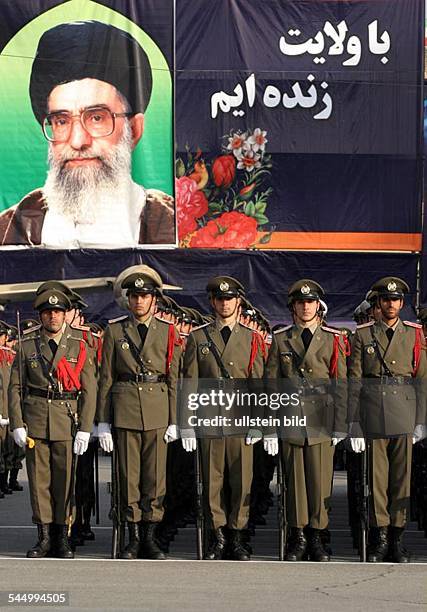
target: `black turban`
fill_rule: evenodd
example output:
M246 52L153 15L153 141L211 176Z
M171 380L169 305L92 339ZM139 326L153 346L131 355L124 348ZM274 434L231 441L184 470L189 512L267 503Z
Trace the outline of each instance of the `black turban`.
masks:
M96 21L82 21L62 24L46 31L40 39L32 68L30 83L30 95L33 111L38 121L42 123L47 110L47 100L52 90L58 85L86 78L97 79L112 84L127 100L133 113L144 112L149 102L152 88L152 75L148 57L136 40L127 33L113 26Z

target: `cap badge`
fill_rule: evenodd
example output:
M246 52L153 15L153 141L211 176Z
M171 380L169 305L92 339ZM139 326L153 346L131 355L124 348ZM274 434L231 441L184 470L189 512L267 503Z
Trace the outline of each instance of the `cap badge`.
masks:
M230 287L228 282L222 281L224 282L221 282L219 287L221 291L228 291Z
M392 281L388 283L387 288L388 291L392 291L392 292L396 291L397 287L396 283L393 281Z
M134 283L136 288L142 288L144 285L144 280L142 278L138 277L135 281Z
M59 300L57 296L55 295L51 295L48 300L49 304L54 305L58 304Z
M306 295L310 293L310 287L306 284L304 284L301 288L301 290L300 290L303 295Z

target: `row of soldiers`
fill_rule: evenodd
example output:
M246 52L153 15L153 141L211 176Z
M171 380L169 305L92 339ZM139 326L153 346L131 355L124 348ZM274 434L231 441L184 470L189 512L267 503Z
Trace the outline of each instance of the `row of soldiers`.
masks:
M268 460L279 455L287 489L286 512L289 535L285 556L288 561L328 561L331 553L326 541L332 485L334 447L347 437L354 453L365 452L365 440L369 440L370 536L368 560L374 562L390 558L398 563L410 560L401 540L407 518L412 444L425 437L425 400L422 385L418 390L408 384L411 379L421 380L427 376L425 346L418 325L400 321L399 314L408 285L398 278L382 279L372 287L382 319L359 325L350 347L347 335L322 323L326 308L322 286L305 278L290 286L287 299L294 323L269 333L267 320L247 301L242 283L230 277L214 277L206 287L213 314L205 318L195 310L181 307L163 294L161 277L153 270L143 265L123 278L121 285L131 314L110 322L102 336L80 322L81 298L65 285L53 281L40 286L34 306L40 315L40 325L26 331L13 364L7 404L4 399L0 412L6 417L7 406L15 444L26 449L33 518L38 527L38 541L26 556L39 557L52 553L64 559L73 557L67 535L73 519L76 456L85 457L95 433L103 450L115 454L113 477L119 491L118 513L128 526L129 541L120 551L120 558L164 559L158 527L168 513L173 523L174 497L179 497L181 474L175 461L167 472L167 444L177 445L180 436L183 451L200 453L204 511L210 534L203 558L249 560L250 548L246 535L251 507L251 485L260 463L267 466L259 481L268 485L275 465ZM298 391L301 414L309 408L326 422L327 435L317 425L291 436L281 427L247 428L246 434L203 437L189 425L178 423L177 394L180 381L212 380L213 386L232 380L266 381L267 388L280 379L289 380ZM398 432L389 430L374 420L396 409L405 415ZM366 376L388 387L379 400L364 388ZM87 536L91 534L88 516L79 518ZM391 404L384 397L389 389Z

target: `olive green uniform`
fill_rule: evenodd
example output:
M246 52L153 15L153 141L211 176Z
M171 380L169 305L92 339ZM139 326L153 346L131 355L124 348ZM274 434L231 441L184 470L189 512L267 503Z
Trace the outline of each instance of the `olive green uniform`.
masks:
M295 431L295 438L287 431L278 433L285 438L281 446L287 485L287 503L288 523L290 527L300 529L308 525L315 530L325 529L328 525L328 512L332 490L334 448L331 442L332 431L344 435L347 429L346 418L347 409L346 362L345 347L343 338L339 331L323 326L317 326L306 352L301 336L303 329L296 325L277 330L274 334L266 365L266 379L268 385L274 385L274 379L284 378L295 384L295 389L304 388L298 409L300 418L306 416L306 432L301 427ZM338 340L339 342L336 376L339 383L334 388L330 383L331 360ZM307 385L302 383L300 371L307 382L317 388L315 393L306 390Z
M350 385L350 417L352 421L359 422L366 436L370 441L370 525L374 527L385 527L389 525L400 528L405 526L410 495L412 444L412 434L417 424L426 424L426 395L424 387L427 376L427 364L425 350L420 351L418 367L414 379L414 347L418 325L398 320L391 342L386 335L387 326L382 322L370 322L358 327L353 341L349 367ZM385 374L382 358L395 379Z
M87 355L80 376L81 389L79 400L77 390L42 397L37 394L45 394L51 385L51 380L45 374L42 364L42 359L54 378L58 363L64 357L70 366L74 369L78 360L81 348L80 340L74 337L70 327L66 326L53 359L47 336L43 329L22 341L20 359L16 358L13 364L9 389L9 407L10 425L12 430L26 425L29 437L34 438L35 444L33 448L27 447L26 454L33 518L33 522L40 524L54 523L64 525L69 514L69 505L72 456L72 415L78 414L80 431L91 432L95 407L96 384L92 359ZM22 366L22 380L24 395L21 403L19 362ZM40 355L37 350L35 338L39 338L40 346Z
M253 446L245 444L245 438L240 434L201 440L203 484L207 495L206 501L214 530L225 526L234 530L241 530L246 528L249 516L250 500L250 493L253 471ZM218 379L222 378L219 366L212 352L207 346L207 340L203 327L207 329L211 339L215 345L226 369L233 379L262 378L264 363L261 351L257 352L251 371L249 373L249 365L253 335L258 334L240 323L236 322L227 343L225 344L218 324L215 322L192 331L188 339L184 356L183 376L187 379ZM228 467L228 482L230 489L230 507L228 512L224 494L224 474Z
M163 503L166 487L166 466L167 446L163 438L168 425L176 424L176 388L181 351L178 334L173 325L154 317L150 320L146 337L141 350L141 340L135 319L123 316L122 320L110 324L104 333L102 361L99 384L97 416L98 422L113 424L115 432L120 479L121 507L124 518L129 522L160 522L163 516ZM138 349L140 357L152 380L148 380L141 373L141 367L133 356L127 335ZM173 357L167 372L167 355L171 326L174 332Z

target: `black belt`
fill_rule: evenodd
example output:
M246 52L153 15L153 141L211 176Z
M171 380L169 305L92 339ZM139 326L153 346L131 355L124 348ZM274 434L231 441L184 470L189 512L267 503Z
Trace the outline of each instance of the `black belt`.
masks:
M159 383L166 382L166 376L163 374L158 375L152 374L147 374L137 373L135 374L123 374L118 376L117 382L129 382L142 383L146 382L151 383Z
M298 390L298 394L303 397L311 396L316 395L324 396L328 394L329 392L329 388L325 385L319 385L321 386L305 387L300 387Z
M44 390L32 387L29 387L29 393L30 395L44 398L48 399L59 400L77 400L79 396L79 392L59 392L51 390Z
M414 380L412 377L396 376L388 376L384 375L377 378L378 382L383 385L408 385L413 384Z

